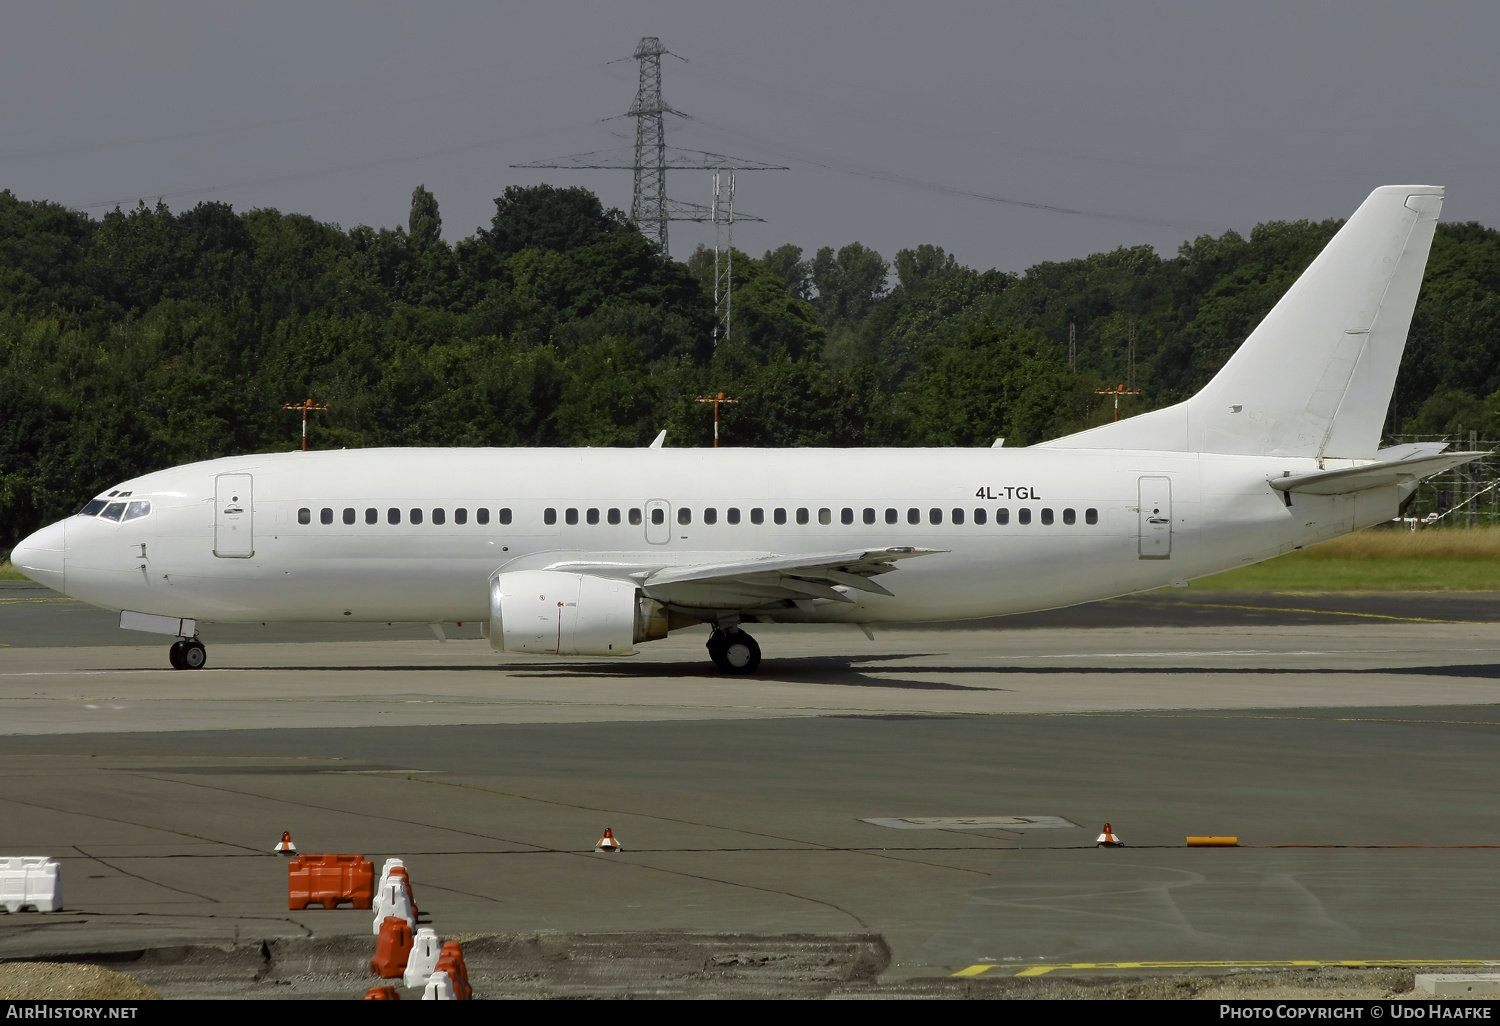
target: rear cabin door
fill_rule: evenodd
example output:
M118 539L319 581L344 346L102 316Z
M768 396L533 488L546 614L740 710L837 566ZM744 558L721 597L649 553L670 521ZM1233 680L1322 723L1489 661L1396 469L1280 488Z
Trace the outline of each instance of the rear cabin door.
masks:
M253 527L252 476L247 474L222 474L216 480L215 530L214 555L221 558L248 558L254 556Z
M1171 483L1169 478L1152 476L1139 478L1139 559L1169 559L1171 554L1172 528Z

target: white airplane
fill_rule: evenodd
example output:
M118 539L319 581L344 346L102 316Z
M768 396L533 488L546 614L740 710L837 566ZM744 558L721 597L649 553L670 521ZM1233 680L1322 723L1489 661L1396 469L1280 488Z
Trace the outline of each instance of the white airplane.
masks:
M770 622L871 624L976 618L1058 607L1147 590L1231 569L1391 519L1421 479L1482 455L1423 444L1377 449L1442 200L1440 187L1387 185L1371 195L1209 384L1187 402L1024 449L665 449L530 449L380 449L247 455L192 464L128 479L15 547L11 560L27 576L69 596L121 613L120 627L175 636L169 659L179 669L205 665L198 622L425 622L441 639L443 623L476 621L498 652L622 657L682 626L710 624L709 655L724 672L753 673L761 652L743 625Z

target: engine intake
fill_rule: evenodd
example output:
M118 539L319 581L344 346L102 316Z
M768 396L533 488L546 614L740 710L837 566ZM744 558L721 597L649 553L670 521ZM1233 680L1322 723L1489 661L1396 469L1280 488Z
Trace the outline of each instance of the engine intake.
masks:
M513 653L616 656L635 654L637 643L667 637L668 613L664 604L646 597L629 581L558 571L515 571L497 574L490 580L490 611L489 640L494 650Z

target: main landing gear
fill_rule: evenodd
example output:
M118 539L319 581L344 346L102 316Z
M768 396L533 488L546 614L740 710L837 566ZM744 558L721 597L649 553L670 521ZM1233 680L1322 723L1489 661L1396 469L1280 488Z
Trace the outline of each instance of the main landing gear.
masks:
M201 669L206 663L206 648L196 637L190 639L180 639L173 644L169 651L169 662L174 669Z
M736 627L726 630L714 629L706 645L710 658L725 673L742 674L753 673L758 667L761 660L761 651L755 640L745 632Z

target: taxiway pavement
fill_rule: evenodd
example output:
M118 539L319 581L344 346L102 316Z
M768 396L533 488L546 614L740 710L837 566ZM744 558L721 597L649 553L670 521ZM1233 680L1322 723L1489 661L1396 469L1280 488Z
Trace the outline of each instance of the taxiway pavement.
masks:
M882 935L892 951L888 977L943 975L968 967L1141 960L1499 959L1500 829L1493 782L1500 778L1500 626L1476 599L1468 617L1421 617L1395 604L1311 623L920 630L757 630L767 658L756 678L724 678L708 668L699 636L678 635L622 662L505 659L475 639L211 644L209 671L165 670L163 645L17 646L0 649L0 804L7 852L61 857L68 913L0 915L0 958L369 933L368 912L285 909L285 864L267 850L288 829L302 849L404 857L423 910L442 934L647 933ZM1057 817L1063 824L1036 828L895 828L869 819ZM1186 849L1187 834L1237 834L1242 848ZM617 857L591 850L606 825L625 843ZM1092 839L1108 820L1128 847L1099 850Z

